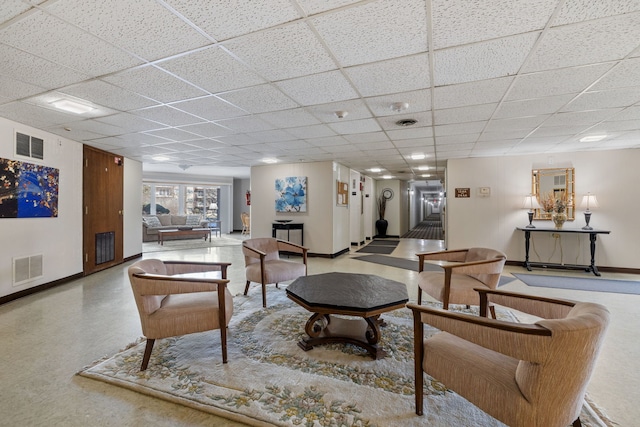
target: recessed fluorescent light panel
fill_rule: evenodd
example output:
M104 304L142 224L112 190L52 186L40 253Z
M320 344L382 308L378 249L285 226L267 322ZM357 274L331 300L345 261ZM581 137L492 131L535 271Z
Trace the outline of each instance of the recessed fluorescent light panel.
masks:
M596 135L586 136L580 139L580 142L596 142L604 139L608 136L606 134L604 135Z
M261 159L261 162L269 164L273 164L278 162L278 160L274 158L265 158Z
M382 178L385 179L391 179L394 177L391 175L383 175Z
M82 114L87 113L94 110L95 108L91 106L83 104L70 100L63 99L58 101L53 102L52 105L56 108L65 111L77 114Z
M155 161L166 161L171 160L168 157L160 155L156 156L154 156L151 158Z
M415 153L411 155L411 159L414 160L423 160L426 156L424 154L420 153Z
M371 172L376 173L378 173L382 171L382 169L380 168L372 168L368 170Z
M424 171L429 170L429 167L427 166L419 166L417 169L420 171Z

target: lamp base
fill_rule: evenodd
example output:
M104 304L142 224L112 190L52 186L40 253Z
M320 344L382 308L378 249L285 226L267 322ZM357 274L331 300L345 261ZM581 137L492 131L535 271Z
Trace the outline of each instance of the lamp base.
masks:
M528 213L528 217L529 223L525 228L536 228L532 223L534 213L533 211L529 211Z
M586 230L593 230L593 229L589 224L591 216L591 212L589 211L585 211L584 213L586 225L581 229Z

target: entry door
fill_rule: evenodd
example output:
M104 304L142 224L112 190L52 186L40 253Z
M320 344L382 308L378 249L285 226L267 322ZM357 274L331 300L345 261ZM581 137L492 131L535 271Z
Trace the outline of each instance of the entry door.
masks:
M123 262L123 162L122 157L84 145L83 181L83 271L86 275L105 269Z

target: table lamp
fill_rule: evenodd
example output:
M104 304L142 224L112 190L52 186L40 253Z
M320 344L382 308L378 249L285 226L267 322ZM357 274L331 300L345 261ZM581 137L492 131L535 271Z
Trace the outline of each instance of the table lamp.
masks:
M526 228L536 228L532 223L533 217L535 212L534 209L539 209L540 207L536 197L530 194L524 198L523 208L529 208L528 213L529 225L526 226Z
M596 196L590 193L586 193L588 194L583 196L580 206L582 208L586 208L584 213L586 224L582 229L587 230L594 230L589 225L591 214L590 208L595 208L599 207L599 205Z

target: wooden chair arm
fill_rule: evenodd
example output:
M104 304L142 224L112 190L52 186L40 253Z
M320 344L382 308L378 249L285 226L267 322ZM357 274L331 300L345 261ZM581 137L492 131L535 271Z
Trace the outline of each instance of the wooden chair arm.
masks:
M486 311L489 304L496 304L515 309L522 312L546 319L551 319L564 318L571 309L576 303L575 301L551 298L517 293L506 291L483 288L473 288L479 293L480 303L480 316L486 316Z
M222 279L227 279L227 270L231 263L225 262L202 262L180 261L164 261L167 271L169 275L200 272L217 271L221 272Z
M307 256L308 248L288 241L277 239L278 249L280 251L285 251L294 253L298 253L302 254L303 258L303 263L307 266Z
M449 269L458 274L497 274L502 272L502 266L498 265L504 262L504 259L500 258L494 258L496 259L473 261L447 265L443 265L442 267L445 271ZM496 270L497 271L486 271L486 265L494 264L498 264Z
M244 255L249 257L256 258L264 259L265 255L266 257L266 252L261 251L257 249L247 246L243 244L242 248L243 252Z
M412 310L414 318L414 325L424 323L473 343L497 352L522 360L526 360L534 362L542 362L546 354L548 340L551 335L551 331L541 326L534 324L523 324L491 319L418 305L410 303L406 306Z
M461 249L459 250L439 251L435 252L417 253L416 256L418 256L419 261L418 272L422 272L424 269L424 260L440 261L444 261L463 262L469 249Z

